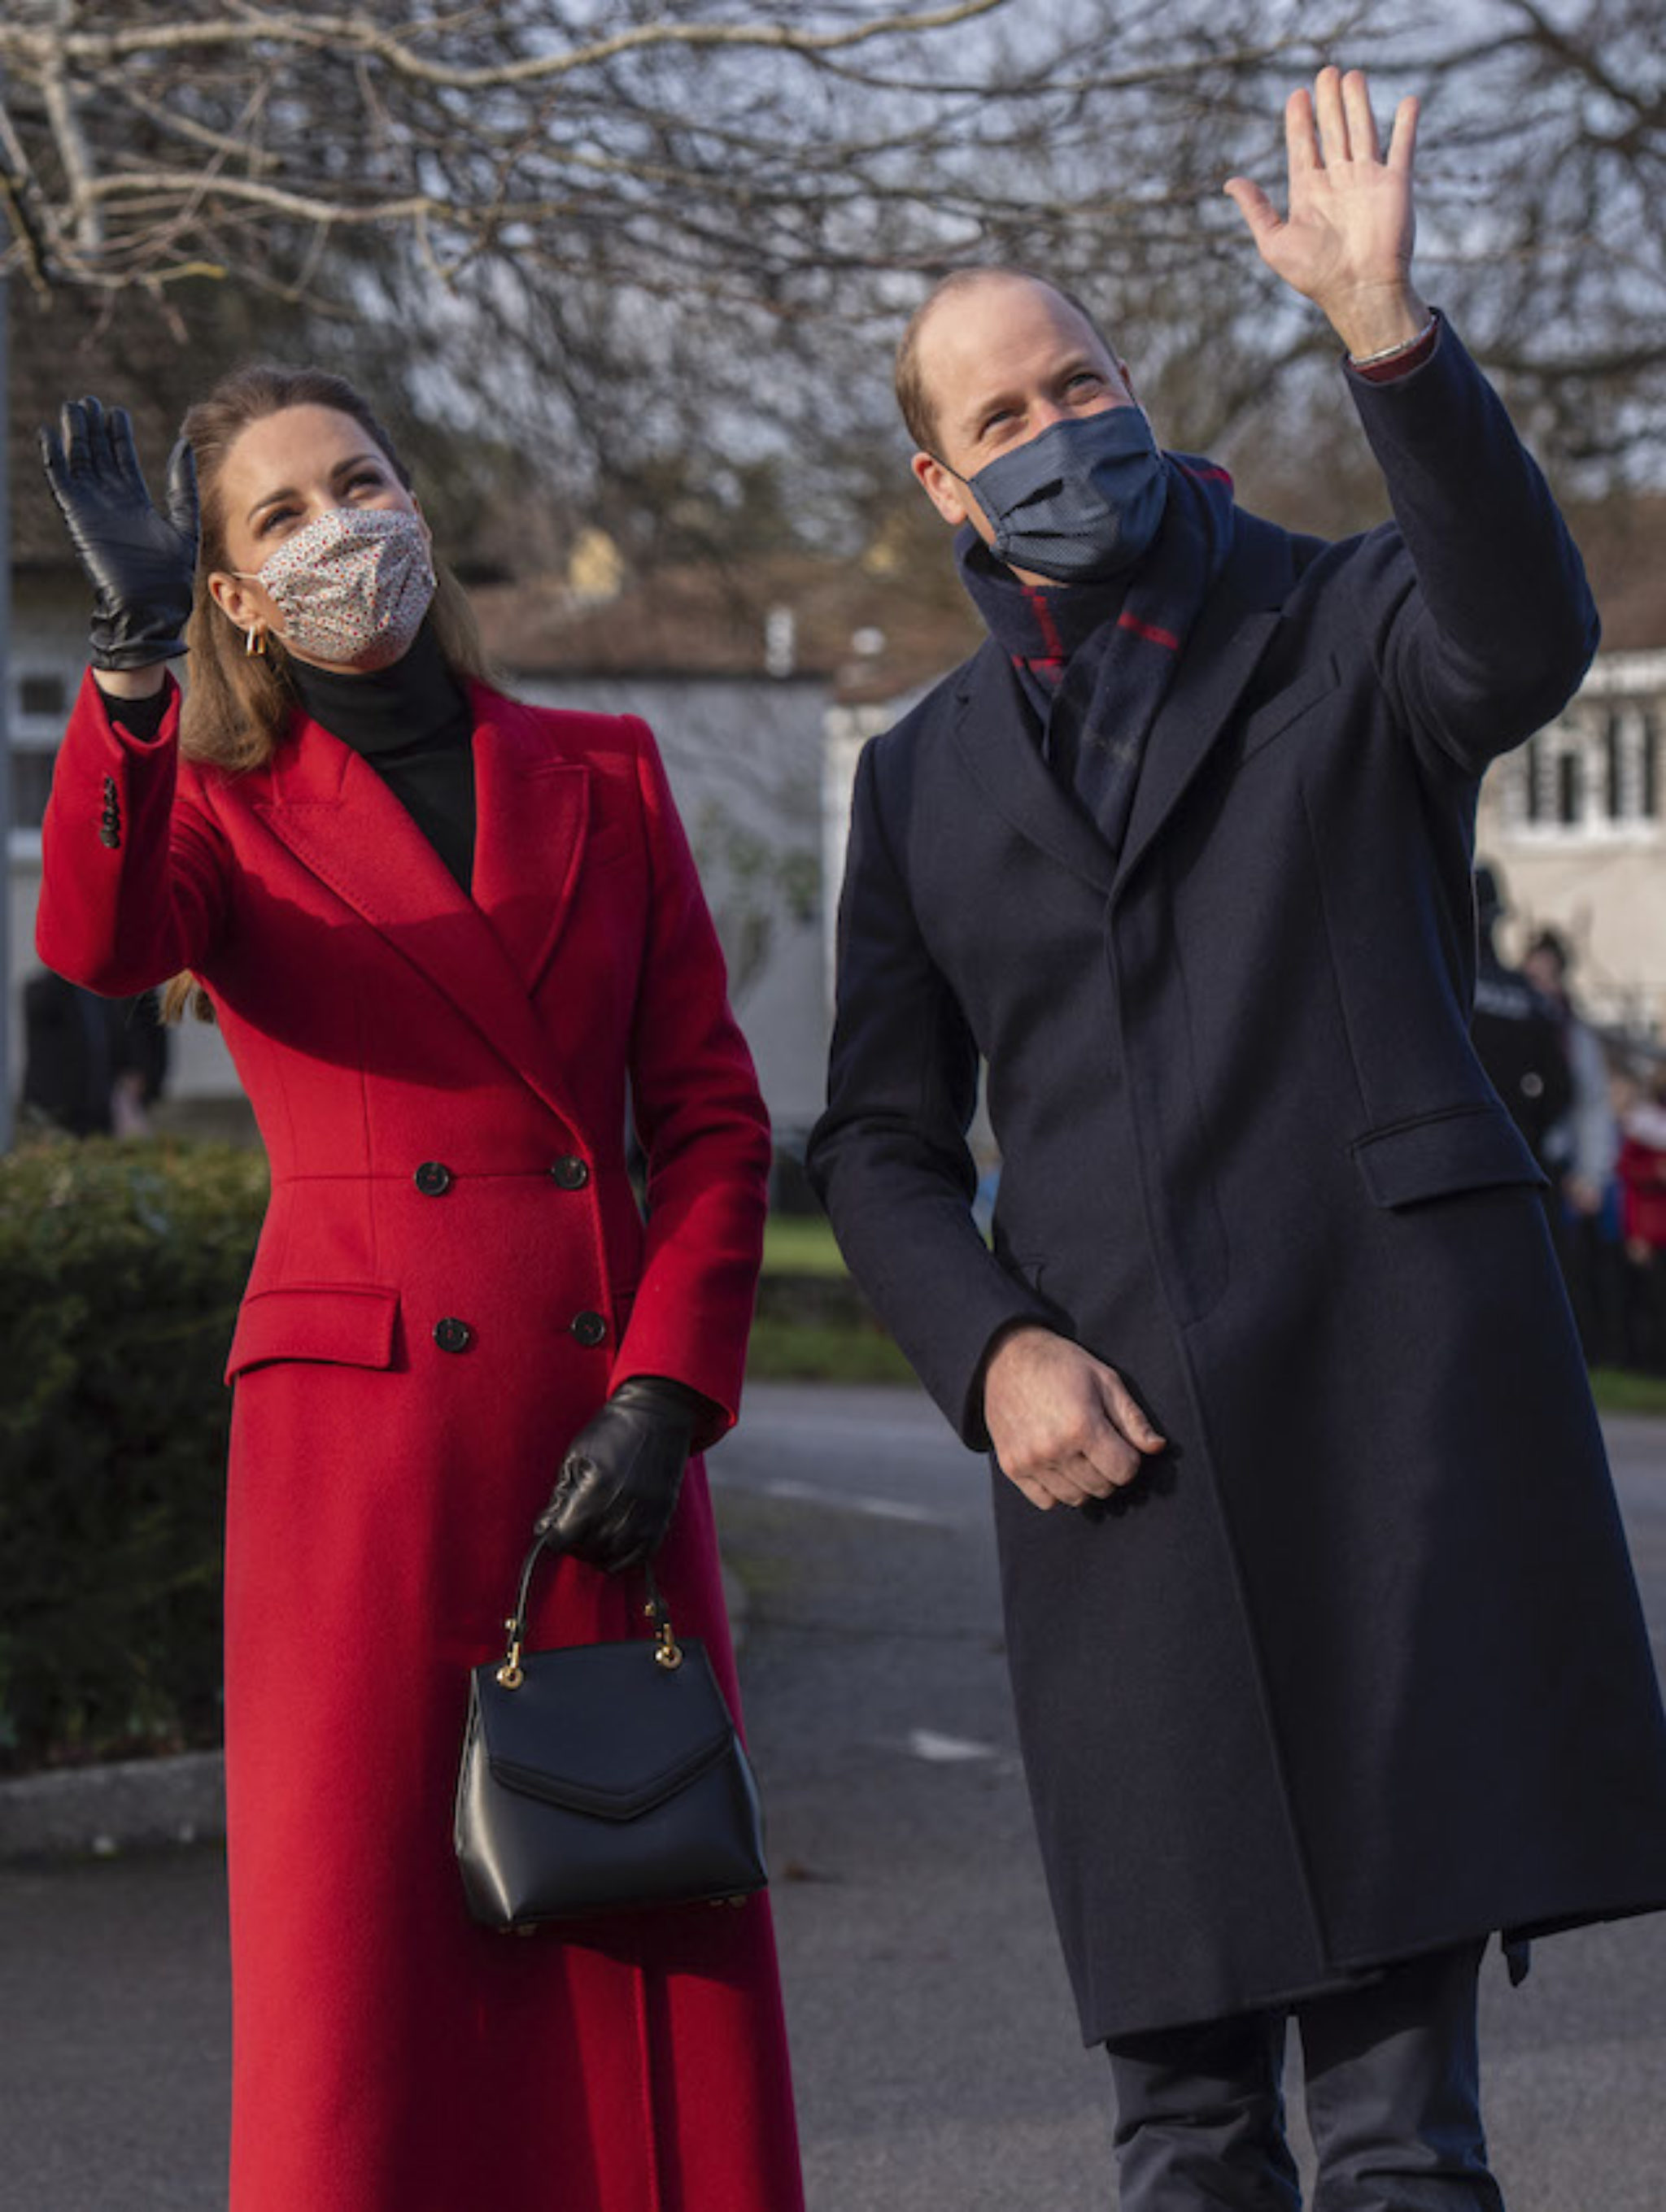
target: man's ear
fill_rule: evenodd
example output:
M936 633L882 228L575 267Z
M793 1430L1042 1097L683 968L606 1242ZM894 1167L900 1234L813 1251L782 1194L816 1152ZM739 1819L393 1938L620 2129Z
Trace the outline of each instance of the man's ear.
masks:
M929 453L917 450L911 459L911 470L941 518L950 526L957 527L971 518L964 495L966 489L961 480Z

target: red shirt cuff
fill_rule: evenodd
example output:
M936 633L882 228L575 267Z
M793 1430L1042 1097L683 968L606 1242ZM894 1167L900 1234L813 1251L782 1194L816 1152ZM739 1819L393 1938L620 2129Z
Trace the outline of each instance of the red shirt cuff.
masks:
M1348 363L1353 374L1377 385L1392 382L1421 367L1432 355L1438 342L1440 325L1439 317L1438 313L1432 316L1428 328L1417 341L1405 350L1387 360L1370 365Z

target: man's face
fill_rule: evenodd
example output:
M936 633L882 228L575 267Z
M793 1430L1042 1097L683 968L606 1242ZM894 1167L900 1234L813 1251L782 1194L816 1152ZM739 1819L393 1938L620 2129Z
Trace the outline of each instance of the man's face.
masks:
M910 465L941 517L953 527L968 520L986 544L993 543L993 528L964 482L999 456L1022 446L1061 421L1136 404L1126 365L1116 359L1077 311L1048 287L1028 278L995 277L946 296L931 310L918 340L921 374L936 428L936 454L917 451Z

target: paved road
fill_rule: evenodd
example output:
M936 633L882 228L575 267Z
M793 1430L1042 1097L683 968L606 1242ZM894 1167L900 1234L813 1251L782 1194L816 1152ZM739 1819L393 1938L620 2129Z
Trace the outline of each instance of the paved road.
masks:
M733 1549L757 1594L750 1656L752 1727L769 1783L777 1850L828 1880L776 1887L813 2211L1104 2212L1111 2195L1104 2061L1075 2043L1016 1763L999 1644L984 1470L910 1395L755 1391L743 1429L713 1461ZM1658 2212L1666 2193L1666 1916L1541 1943L1528 1984L1512 1992L1496 1959L1486 1977L1489 2123L1512 2212ZM1666 1427L1629 1420L1611 1425L1610 1446L1657 1643L1666 1659Z
M1112 2202L1104 2061L1076 2043L1016 1761L1000 1644L983 1469L912 1394L775 1388L754 1392L745 1427L712 1459L727 1547L752 1597L746 1671L751 1729L769 1803L777 1901L813 2212L1103 2212ZM222 1870L214 1853L0 1875L0 2212L213 2212L223 2154L225 2000ZM1666 2169L1666 1917L1547 1942L1519 1993L1490 1965L1486 1993L1492 2130L1512 2212L1658 2212ZM1626 1421L1611 1427L1616 1468L1657 1640L1666 1627L1666 1428Z

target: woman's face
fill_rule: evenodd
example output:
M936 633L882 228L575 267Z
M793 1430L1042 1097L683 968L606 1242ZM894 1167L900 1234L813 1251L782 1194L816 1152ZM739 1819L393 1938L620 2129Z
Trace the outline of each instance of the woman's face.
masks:
M325 406L309 404L283 409L251 424L228 448L217 483L228 567L211 573L208 585L216 603L245 634L252 624L281 634L283 616L255 574L291 535L331 509L355 506L421 514L416 501L399 481L385 453L353 416ZM318 666L347 665L319 660Z

